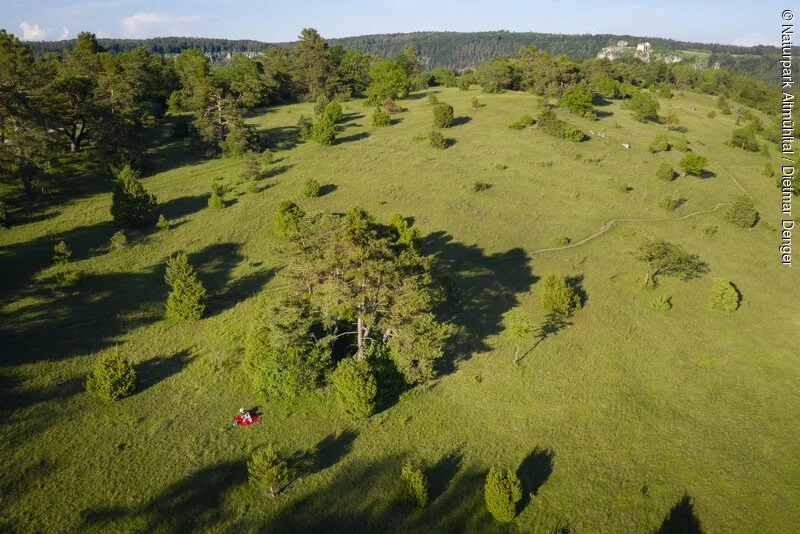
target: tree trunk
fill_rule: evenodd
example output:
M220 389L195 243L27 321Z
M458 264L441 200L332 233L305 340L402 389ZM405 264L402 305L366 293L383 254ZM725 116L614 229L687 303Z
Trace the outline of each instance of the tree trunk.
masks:
M650 279L650 274L649 269L646 273L644 281L644 285L647 287Z
M517 363L519 355L519 353L521 349L521 344L518 344L517 347L514 358L514 363Z
M360 361L364 361L364 331L363 320L360 316L357 320L357 344L358 348L356 356L356 360Z

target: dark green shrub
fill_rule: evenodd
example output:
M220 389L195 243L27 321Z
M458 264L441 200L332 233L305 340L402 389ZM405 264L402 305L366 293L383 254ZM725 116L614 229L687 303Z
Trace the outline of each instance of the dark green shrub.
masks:
M730 115L732 112L730 106L726 97L723 95L717 99L716 107L725 115Z
M480 106L480 103L478 98L477 97L473 97L471 100L471 105L473 110L477 110Z
M649 146L649 150L654 153L665 151L668 151L670 147L666 133L658 133L653 140Z
M267 446L259 448L252 453L247 463L248 475L248 479L251 485L259 490L267 493L273 498L282 491L289 484L291 475L287 462L276 452L273 444L268 444Z
M535 121L532 116L528 114L523 114L520 118L508 125L509 129L521 130L529 126L534 125Z
M544 278L540 301L541 307L545 313L564 316L568 316L581 307L581 300L580 296L568 283L565 277L555 274L551 274Z
M343 116L343 112L342 107L340 103L336 101L332 101L326 106L324 110L324 114L328 115L334 123L338 123L342 120Z
M180 251L176 256L170 258L167 262L165 277L165 281L171 288L166 305L167 316L180 319L193 320L200 320L206 307L205 302L206 290L198 278L185 253Z
M62 240L54 246L54 254L52 258L55 265L64 265L69 262L72 252L66 243Z
M112 197L112 203L110 211L116 225L123 227L138 227L144 225L150 218L151 212L156 203L156 198L145 190L140 181L138 173L126 164L119 172Z
M427 99L429 104L434 106L438 104L440 102L435 94L430 94Z
M323 146L329 146L334 143L336 136L336 131L334 119L326 113L323 113L314 121L311 133L311 138L319 144Z
M573 142L579 142L583 141L587 137L584 131L576 126L568 123L564 123L563 131L562 135L563 139Z
M378 107L373 111L372 118L372 125L378 127L386 127L390 125L391 121L390 114L382 108Z
M321 190L321 186L319 182L312 178L310 178L305 181L301 192L303 196L311 198L320 196Z
M716 117L716 112L713 110L711 110L707 115L708 118L713 119Z
M687 152L689 149L689 144L687 138L683 136L678 136L673 139L670 143L671 148L680 152Z
M407 499L414 503L417 507L422 508L426 507L428 500L428 482L424 473L408 459L403 465L401 469L401 479L403 484L404 494Z
M568 109L570 113L594 120L597 117L593 107L593 100L594 96L590 87L586 82L580 82L570 87L559 100L559 106Z
M320 115L323 113L330 102L330 100L326 94L320 94L317 98L314 108L314 115Z
M680 165L686 174L698 176L702 174L704 169L707 164L707 158L694 152L688 152L680 161Z
M734 313L739 307L741 298L740 294L733 284L722 278L713 278L711 293L709 304L712 309L725 313Z
M303 115L302 114L298 121L298 131L297 136L299 140L304 141L308 141L312 139L312 132L314 124L312 119Z
M124 249L127 245L127 238L123 231L120 230L113 234L109 242L109 251L114 251Z
M274 216L274 227L277 234L281 236L290 236L297 233L300 221L305 216L305 212L293 202L285 200L280 202Z
M358 361L348 358L341 361L331 375L331 382L334 387L337 401L343 413L353 419L361 419L369 417L373 413L376 404L377 386L376 381L367 362L363 361Z
M755 132L751 125L744 128L735 129L732 133L731 145L744 150L752 152L758 152L761 148L761 146L756 139Z
M448 128L452 125L454 118L454 111L451 105L444 103L439 103L434 108L434 112L433 123L435 128Z
M658 122L658 112L660 105L658 101L651 95L642 91L635 91L631 98L624 101L622 107L633 112L635 118L642 122L651 121Z
M557 118L555 111L548 106L544 106L538 118L538 128L543 132L558 138L565 139L575 142L579 142L585 139L585 133L580 129L568 123Z
M158 220L156 224L156 227L157 231L161 232L165 231L169 229L169 221L165 218L163 214L160 214Z
M676 173L671 165L663 161L659 166L656 172L656 176L661 180L666 181L672 181L676 177Z
M87 377L85 385L88 391L106 400L114 401L131 395L135 388L136 373L130 361L122 357L118 349L114 349L100 357L92 371Z
M475 183L474 181L472 188L473 192L479 192L487 190L491 188L491 184L488 183L483 181L476 181Z
M753 200L748 196L742 195L733 202L726 211L725 215L727 220L743 228L751 228L758 222L758 213L755 208Z
M244 156L244 166L242 171L241 178L246 181L258 181L261 177L261 159L258 153L253 151L249 151Z
M440 132L436 130L432 130L428 136L429 143L432 147L441 149L445 149L447 146L447 142L444 136Z
M230 122L228 133L220 144L224 156L227 157L239 158L252 151L260 151L260 139L255 128L245 123L240 117Z
M503 470L495 467L491 467L486 479L484 494L487 509L498 522L504 523L512 521L516 515L517 503L522 499L522 486L517 476L509 469Z
M570 238L564 235L556 235L552 240L552 244L558 246L565 246L569 245L571 241Z

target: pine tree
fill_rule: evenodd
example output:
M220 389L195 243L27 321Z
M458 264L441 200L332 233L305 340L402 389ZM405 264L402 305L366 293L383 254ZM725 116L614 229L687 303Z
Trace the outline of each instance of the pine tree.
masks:
M112 197L111 214L116 225L124 227L139 227L146 223L156 202L155 196L148 193L141 184L138 173L132 169L129 165L125 165L117 176L117 182Z
M282 491L289 482L291 474L287 463L275 450L271 443L265 447L256 450L251 456L247 463L250 484L263 491L267 491L272 498Z
M580 297L568 283L564 277L556 274L549 274L543 282L543 289L541 295L541 306L544 312L555 314L562 316L568 316L581 307L581 301Z
M180 252L175 256L170 258L167 262L165 280L171 289L166 306L168 316L181 319L200 320L205 309L205 301L206 291L189 262L185 253Z
M517 476L509 469L503 470L499 468L491 467L485 483L484 494L487 509L498 522L504 523L512 521L516 515L516 509L517 503L522 499L522 486Z
M54 251L53 260L54 264L59 265L64 265L69 262L72 252L66 243L62 239L58 244L54 246Z
M408 459L401 468L401 479L403 482L405 496L419 508L424 508L428 503L428 481L424 473Z
M131 395L135 388L136 373L131 363L120 354L120 350L116 349L103 355L97 362L92 372L86 378L86 390L104 399L114 401Z
M377 390L377 383L366 361L359 361L349 358L341 361L331 376L331 381L334 386L338 403L344 414L353 419L362 419L370 416L375 409Z

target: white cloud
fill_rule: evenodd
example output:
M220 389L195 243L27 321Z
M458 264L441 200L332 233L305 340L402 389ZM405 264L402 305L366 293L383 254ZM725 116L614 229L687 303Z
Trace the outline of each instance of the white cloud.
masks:
M70 38L71 32L66 27L62 27L61 33L59 35L58 40L65 40Z
M185 35L198 23L205 21L220 19L220 16L200 15L180 16L170 15L154 12L137 12L134 15L121 19L120 24L125 34L129 36L138 37L163 36L172 36Z
M20 24L23 34L23 40L41 40L45 38L47 34L47 31L40 28L38 24L30 24L26 21L24 21Z

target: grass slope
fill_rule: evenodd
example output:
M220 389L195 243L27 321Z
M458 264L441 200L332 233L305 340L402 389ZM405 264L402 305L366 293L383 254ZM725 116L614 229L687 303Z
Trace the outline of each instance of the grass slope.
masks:
M536 113L536 99L525 94L478 95L484 107L470 109L474 91L433 90L456 109L457 125L445 133L455 144L442 152L412 138L430 130L433 112L421 94L402 102L408 109L391 128L370 128L369 110L356 101L345 105L345 121L335 146L297 145L290 138L300 114L311 114L311 104L269 108L251 119L279 148L258 193L245 193L239 160L200 160L187 142L155 138L145 184L174 226L166 233L130 233L130 247L108 254L110 181L73 165L64 193L1 233L0 341L2 389L0 526L21 531L415 531L546 532L567 526L575 532L646 532L699 522L709 532L789 532L798 525L800 365L792 342L800 322L796 272L780 269L776 255L777 189L761 174L766 158L724 146L735 126L731 117L706 118L714 100L704 95L680 95L671 100L693 149L709 157L709 177L660 182L654 174L661 160L676 165L682 153L650 154L646 147L663 126L635 122L617 103L602 107L607 116L596 122L564 117L605 136L576 145L507 125L524 113ZM424 248L458 287L459 300L441 313L461 327L442 377L431 387L414 390L368 421L351 425L324 394L264 403L255 397L239 364L246 331L260 304L272 300L283 286L271 217L280 199L294 199L306 210L344 211L358 204L385 221L393 211L411 217L427 235ZM537 281L552 270L580 277L589 298L568 327L539 343L529 342L519 365L512 364L516 345L502 336L502 313L521 305L540 319ZM643 268L629 256L637 237L652 236L678 243L710 264L712 273L689 283L665 278L656 290L642 289ZM208 317L194 324L163 319L165 259L185 249L209 290ZM141 380L136 395L111 405L85 394L81 383L99 354L117 345L134 362ZM269 440L292 459L299 476L275 502L254 493L246 484L247 452ZM482 483L491 464L516 468L527 489L518 518L507 527L494 523L483 506ZM400 465L409 455L426 463L431 485L430 507L418 512L397 503ZM727 223L716 206L743 194L735 180L753 197L765 223L747 231ZM713 275L733 280L744 296L742 307L730 317L710 312L707 303ZM52 246L63 238L74 251L72 267L83 273L77 285L66 289L53 282ZM558 234L579 242L613 219L629 219L577 247L546 252ZM211 180L220 177L232 188L223 211L206 208ZM229 426L240 406L259 408L265 421L244 429ZM305 199L299 191L307 178L318 179L327 194ZM665 195L689 200L674 212L665 212L657 203ZM672 296L673 310L659 313L648 306L657 295ZM472 192L477 179L493 185L488 191Z

